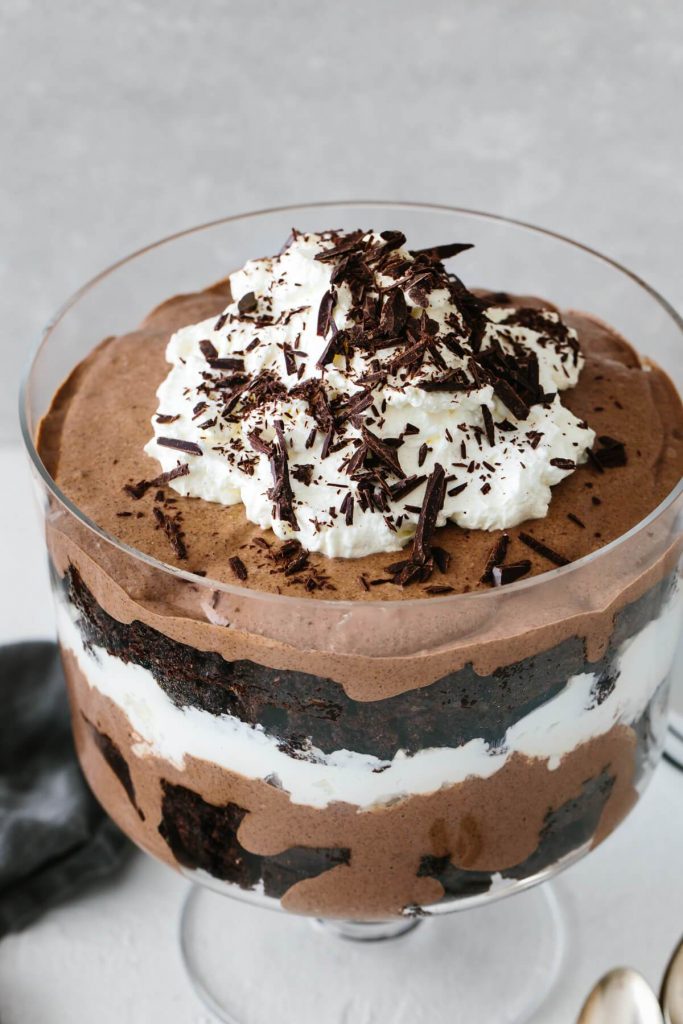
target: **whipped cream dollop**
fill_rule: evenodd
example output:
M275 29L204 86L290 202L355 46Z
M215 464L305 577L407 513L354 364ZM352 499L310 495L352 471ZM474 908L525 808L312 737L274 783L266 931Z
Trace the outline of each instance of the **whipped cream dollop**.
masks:
M400 550L413 538L413 562L425 561L432 530L450 521L469 529L500 530L546 514L553 487L585 460L595 433L561 404L560 392L576 385L584 362L576 336L555 311L516 307L474 296L443 262L469 246L454 245L409 252L401 232L357 232L294 233L278 256L251 260L230 276L232 301L219 317L182 328L169 339L166 355L172 369L158 389L159 408L153 421L154 435L145 448L173 478L170 484L178 493L228 505L242 502L247 519L285 539L295 538L307 549L340 558Z

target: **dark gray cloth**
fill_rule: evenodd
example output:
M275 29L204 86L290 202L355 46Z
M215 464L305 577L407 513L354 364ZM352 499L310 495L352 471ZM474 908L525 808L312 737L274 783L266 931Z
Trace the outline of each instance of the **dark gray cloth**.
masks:
M72 738L64 679L56 645L46 642L31 642L0 647L0 936L23 928L50 907L81 890L88 883L111 873L122 863L131 846L93 797L78 766Z

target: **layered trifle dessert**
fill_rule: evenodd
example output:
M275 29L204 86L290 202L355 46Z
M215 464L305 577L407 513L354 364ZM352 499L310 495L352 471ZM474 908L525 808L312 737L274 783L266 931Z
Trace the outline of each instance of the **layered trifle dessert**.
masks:
M118 824L146 851L211 885L263 895L296 912L369 921L508 888L549 872L602 840L628 812L662 744L662 709L680 624L679 553L670 521L633 531L674 489L683 471L683 408L670 380L608 325L585 312L560 310L545 298L469 289L455 271L466 266L468 245L454 242L415 251L400 231L293 232L277 256L254 259L215 286L168 299L130 333L104 339L74 370L55 396L38 434L39 455L61 491L112 543L54 502L48 521L48 542L58 597L59 630L81 763L94 792Z

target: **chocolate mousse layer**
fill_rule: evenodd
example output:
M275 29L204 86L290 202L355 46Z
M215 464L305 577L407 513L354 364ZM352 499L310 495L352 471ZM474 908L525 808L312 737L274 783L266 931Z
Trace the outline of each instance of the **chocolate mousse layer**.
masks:
M433 542L449 555L425 585L397 586L387 568L406 556L396 553L349 559L307 555L299 567L275 537L246 520L241 505L231 506L180 496L159 480L159 465L143 451L157 405L155 392L166 371L165 350L170 334L177 328L218 314L230 298L227 285L170 300L151 313L138 331L104 341L74 371L57 395L40 431L39 450L47 468L61 489L92 521L128 545L179 568L252 589L322 599L362 601L405 600L489 589L491 582L481 582L491 553L503 531L469 531L450 524L437 531ZM563 402L602 437L620 442L616 466L589 460L555 487L547 517L510 528L506 562L530 561L530 575L551 571L559 561L576 561L627 532L664 499L679 481L683 464L683 415L678 395L666 375L653 366L645 372L631 346L610 328L584 313L565 313L562 318L577 330L586 363L577 386L563 394ZM191 458L179 451L179 464ZM538 300L523 299L524 307Z
M265 893L281 897L284 908L299 913L368 920L391 916L447 898L465 898L489 888L493 873L509 880L529 876L587 846L599 843L620 821L635 801L636 733L620 724L604 735L580 745L554 769L543 760L515 755L490 779L475 777L425 796L409 796L388 807L361 812L353 805L337 802L322 810L292 803L288 795L274 785L220 769L211 763L189 759L182 768L138 751L127 718L116 705L88 685L70 653L65 659L70 688L79 756L95 794L119 825L145 850L172 865L209 872L214 877L253 891L262 883ZM103 746L114 746L128 767L131 785L127 785L103 753ZM92 731L107 737L104 743Z

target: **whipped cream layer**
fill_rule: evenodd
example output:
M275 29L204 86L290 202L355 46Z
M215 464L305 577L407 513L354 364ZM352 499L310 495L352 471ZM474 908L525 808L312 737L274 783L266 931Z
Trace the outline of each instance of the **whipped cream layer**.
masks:
M491 306L474 296L441 262L461 246L409 252L400 232L336 234L295 234L277 257L252 260L230 277L232 302L218 319L183 327L170 338L166 354L173 367L159 388L153 436L144 449L175 477L169 483L180 494L229 505L243 503L247 519L285 539L296 538L307 549L345 558L399 550L417 534L416 542L449 520L464 528L496 530L546 515L553 487L585 459L595 433L563 406L558 393L577 384L583 361L576 335L554 311ZM424 547L413 557L427 559Z
M79 629L77 610L58 596L58 633L62 648L72 653L89 685L114 702L124 712L135 735L134 750L138 756L157 756L183 769L189 756L253 779L263 779L286 790L292 802L322 808L335 801L346 801L366 811L408 795L427 794L472 777L489 778L504 767L514 753L545 761L549 771L557 770L564 757L579 745L609 732L617 724L632 725L638 721L670 673L680 632L683 594L677 587L656 618L621 645L613 667L615 686L598 705L595 694L600 675L592 671L572 675L561 692L510 726L501 745L493 748L481 737L457 747L426 748L411 756L400 750L390 761L346 749L326 754L312 747L306 760L290 756L276 738L229 715L215 715L197 708L176 706L145 667L122 661L96 645L85 644Z

